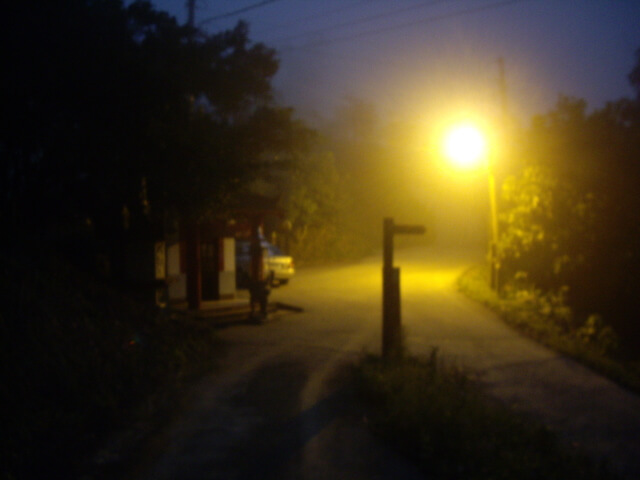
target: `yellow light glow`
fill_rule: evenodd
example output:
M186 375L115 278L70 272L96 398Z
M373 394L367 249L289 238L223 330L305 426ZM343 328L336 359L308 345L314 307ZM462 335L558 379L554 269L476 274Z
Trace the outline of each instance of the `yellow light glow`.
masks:
M477 128L470 124L462 124L454 127L446 134L444 142L444 152L457 166L464 168L471 168L477 165L486 152L487 147L485 138L482 132Z
M419 271L413 271L409 268L404 269L402 273L402 288L405 293L425 292L426 291L447 289L455 285L456 279L460 276L461 272L460 268L436 268L430 267L428 271L423 270Z

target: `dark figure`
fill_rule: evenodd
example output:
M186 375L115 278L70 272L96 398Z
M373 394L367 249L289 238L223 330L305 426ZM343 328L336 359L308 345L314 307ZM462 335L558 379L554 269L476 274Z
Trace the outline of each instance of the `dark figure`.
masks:
M263 280L256 280L252 279L249 286L250 298L251 318L255 318L256 309L259 307L260 316L263 320L267 315L267 309L268 297L270 293L271 277Z

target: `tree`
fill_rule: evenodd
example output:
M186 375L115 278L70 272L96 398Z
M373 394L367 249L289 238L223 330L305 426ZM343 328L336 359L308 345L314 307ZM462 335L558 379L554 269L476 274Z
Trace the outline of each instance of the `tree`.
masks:
M600 216L599 206L593 194L578 191L573 184L561 180L547 168L539 166L527 166L520 175L508 178L503 184L502 193L505 209L501 217L504 227L500 238L499 247L503 273L507 279L513 279L524 274L529 282L545 291L556 291L572 283L572 279L579 270L582 274L593 257L597 240L597 220Z
M636 91L637 96L637 100L640 101L640 48L636 52L636 64L630 73L628 78L632 86Z
M581 319L595 313L600 314L631 342L640 342L640 332L634 319L640 311L635 292L639 287L640 260L637 250L637 239L640 234L640 202L636 193L640 175L640 125L637 101L624 99L609 103L603 108L587 115L585 101L561 97L555 109L543 116L536 118L520 144L520 155L525 166L521 171L507 180L503 187L502 235L500 241L500 253L507 285L515 286L525 277L529 285L546 293L568 290L567 302Z
M4 34L10 53L5 63L6 80L10 87L3 90L2 130L0 134L0 180L4 193L0 205L3 216L39 229L49 223L58 226L87 218L110 229L119 220L124 205L134 221L151 216L161 218L166 210L174 209L187 216L198 217L222 208L223 202L263 167L292 158L304 148L310 131L294 120L292 110L274 105L270 82L278 67L275 50L249 41L247 24L239 23L234 29L211 35L180 25L166 13L154 10L147 1L136 1L125 8L118 0L74 0L61 4L35 1L15 3L4 18Z
M349 221L349 214L354 208L349 178L339 174L333 154L325 151L317 151L303 158L284 178L281 205L291 223L291 227L289 247L292 255L299 261L322 261L343 259L362 253L363 240L355 236L353 226Z

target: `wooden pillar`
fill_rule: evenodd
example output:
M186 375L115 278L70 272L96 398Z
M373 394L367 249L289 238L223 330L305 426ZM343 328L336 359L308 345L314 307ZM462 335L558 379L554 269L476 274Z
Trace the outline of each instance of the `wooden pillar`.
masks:
M262 221L261 217L255 215L251 221L250 253L251 257L251 264L250 273L252 282L262 281L264 276L263 267L263 255L259 232Z
M200 240L200 233L198 224L190 224L186 230L186 248L187 292L188 308L192 310L197 310L201 308L202 300L202 280L201 263Z
M383 357L387 358L400 356L402 351L401 324L400 277L400 268L397 267L383 268L383 318L382 341L382 351Z
M382 318L383 322L382 329L382 354L385 359L402 355L401 313L400 290L400 269L393 266L393 235L398 234L423 234L425 230L424 226L412 225L395 225L393 218L384 218L383 223L383 299Z

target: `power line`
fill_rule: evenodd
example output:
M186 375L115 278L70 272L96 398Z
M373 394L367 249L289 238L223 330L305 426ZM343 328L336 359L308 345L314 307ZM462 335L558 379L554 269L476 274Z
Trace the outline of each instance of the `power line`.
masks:
M296 47L286 47L279 50L293 50L336 43L384 33L404 28L453 18L466 15L482 12L521 2L526 0L505 0L497 2L463 10L427 17L421 19L386 27L369 30L350 35L346 35L341 37L336 37L311 43L312 44Z
M317 20L321 18L329 17L355 8L359 8L362 3L370 3L370 0L361 0L358 2L345 5L341 8L340 8L310 15L290 21L291 22L282 23L270 26L270 28L275 29L284 29L293 25L298 26L311 20Z
M440 3L448 1L449 0L432 0L427 2L423 2L419 4L406 7L353 20L333 25L329 27L312 31L304 32L290 36L277 38L270 41L275 42L290 41L290 40L308 35L313 35L330 31L346 27L351 27L359 24L371 22L380 19L406 12L431 6Z
M275 2L279 0L264 0L259 2L258 2L236 10L216 15L199 22L198 26L200 27L209 22L216 20L227 18L241 14L254 9L262 7Z

